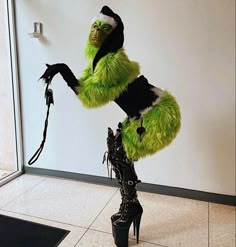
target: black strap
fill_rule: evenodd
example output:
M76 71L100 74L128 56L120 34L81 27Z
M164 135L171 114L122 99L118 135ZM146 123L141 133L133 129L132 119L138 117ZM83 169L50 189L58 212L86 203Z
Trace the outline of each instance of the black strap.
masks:
M31 165L36 162L40 155L44 147L44 146L46 139L48 123L48 119L49 115L50 107L51 104L54 104L53 96L53 92L52 89L49 89L49 84L48 82L45 91L46 104L48 108L47 107L47 112L45 122L43 134L43 139L40 146L32 157L28 162L29 165Z
M106 151L103 156L103 160L102 163L103 165L106 161L107 166L108 176L111 180L112 178L112 165L109 158L110 154L109 151ZM110 166L110 171L109 169Z

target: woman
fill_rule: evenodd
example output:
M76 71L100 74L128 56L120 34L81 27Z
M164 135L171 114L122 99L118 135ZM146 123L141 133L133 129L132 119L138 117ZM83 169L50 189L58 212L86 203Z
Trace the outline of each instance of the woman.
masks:
M128 234L130 226L133 222L136 233L137 243L139 238L139 230L140 222L143 210L137 198L136 188L136 184L140 182L137 177L134 167L134 161L146 156L153 154L159 150L170 144L177 134L180 127L180 114L179 107L174 98L169 92L162 90L151 85L145 77L140 74L138 62L130 61L123 48L124 36L123 32L124 28L121 18L108 7L104 6L99 14L92 19L90 31L85 52L89 62L81 77L77 79L67 65L61 63L52 65L47 65L47 69L41 77L46 83L50 83L54 76L58 73L60 73L70 88L74 91L85 107L93 108L102 106L114 100L124 111L127 115L126 119L119 124L115 134L109 127L107 142L108 147L107 158L110 162L119 184L122 200L119 211L111 217L113 234L115 242L117 246L128 246Z

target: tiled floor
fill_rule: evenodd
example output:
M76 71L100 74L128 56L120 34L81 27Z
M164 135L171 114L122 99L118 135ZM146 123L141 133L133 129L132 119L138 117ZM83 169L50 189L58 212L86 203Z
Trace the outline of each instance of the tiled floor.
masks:
M71 231L59 246L62 247L78 247L82 246L87 247L94 246L99 247L115 247L111 233L110 216L118 209L120 202L119 191L115 188L91 184L70 180L29 175L25 174L0 188L0 214L7 215L53 226L66 229ZM138 192L139 198L144 210L141 225L139 247L155 247L153 246L172 247L235 247L235 207L185 199L142 192ZM129 246L136 246L134 238L130 233Z

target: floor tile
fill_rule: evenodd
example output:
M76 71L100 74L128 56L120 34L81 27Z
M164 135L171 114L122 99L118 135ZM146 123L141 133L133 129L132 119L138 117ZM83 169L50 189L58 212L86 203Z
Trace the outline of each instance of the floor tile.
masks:
M28 215L65 223L88 228L90 225L105 206L117 189L106 186L97 185L70 180L62 179L48 178L31 190L25 193L9 204L5 207L3 209Z
M74 247L81 237L82 237L86 230L85 228L82 228L74 226L64 224L51 221L33 217L19 214L17 213L8 212L3 210L0 210L0 214L1 214L17 218L21 219L38 223L42 224L59 228L67 230L71 231L70 232L61 243L58 247Z
M172 247L178 246L185 247L208 247L208 203L192 200L174 197L166 196L143 192L139 192L139 198L144 210L141 224L140 235L140 239L147 242ZM115 212L116 212L119 206L120 200L119 192L112 198L112 199L93 224L92 223L91 229L103 231L111 233L111 227L110 216Z
M171 247L179 246L184 247L208 247L208 203L204 202L169 196L157 195L149 193L141 193L140 198L144 208L144 215L142 223L142 229L140 238L147 241L164 245Z
M90 228L91 229L102 231L108 233L112 233L111 222L110 217L111 219L111 215L117 212L119 208L121 202L120 195L119 191L117 191L110 202L109 203L104 209L99 216L93 223Z
M210 203L209 208L209 237L210 247L236 247L235 243L236 241L235 236L236 232L236 228L235 223L236 217L235 210L236 212L236 207Z
M76 246L77 247L116 247L115 243L114 245L114 240L112 235L108 233L100 232L92 230L88 230ZM134 239L129 239L129 247L133 246L142 247L158 247L158 246L153 244L142 242L140 241L137 245Z
M6 184L0 187L0 208L4 206L8 203L24 193L33 187L41 182L45 179L45 177L30 175L26 175L28 174L24 175L21 175L21 176Z

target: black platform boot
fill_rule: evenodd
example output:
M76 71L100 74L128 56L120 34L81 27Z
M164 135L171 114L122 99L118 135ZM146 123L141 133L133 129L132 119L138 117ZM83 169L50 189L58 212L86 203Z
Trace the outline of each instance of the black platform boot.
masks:
M124 181L122 182L124 191L124 207L120 218L113 222L112 227L115 244L119 247L128 247L128 241L129 229L132 223L133 223L134 231L134 236L136 233L136 239L138 244L139 238L139 233L140 223L143 211L142 207L137 199L136 184L140 182L137 178L133 165L124 168L123 173L124 171Z
M128 247L128 238L129 228L133 222L134 228L134 235L136 232L137 244L139 239L139 229L141 218L143 211L142 207L139 202L137 198L136 188L136 184L140 182L137 178L136 173L134 169L133 161L127 157L123 147L122 141L121 130L121 124L119 124L119 127L116 133L114 140L114 149L113 151L115 163L119 170L122 175L122 201L120 211L112 217L112 230L115 243L118 247ZM118 218L115 220L113 219Z
M123 188L122 183L123 182L119 181L118 182L120 188L121 200L120 206L118 212L112 215L111 217L111 221L112 223L118 219L120 218L125 206L125 199L124 192Z
M117 154L118 150L117 149L117 145L115 139L117 139L117 134L115 137L113 132L109 127L108 129L107 145L108 149L108 156L107 158L111 165L113 171L114 171L116 179L118 180L118 184L121 196L121 203L118 212L112 215L111 217L111 221L113 224L113 222L121 217L121 212L123 211L124 207L124 191L122 183L122 172L117 158ZM120 131L119 124L118 127L117 133Z

